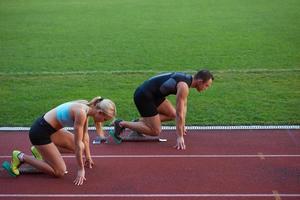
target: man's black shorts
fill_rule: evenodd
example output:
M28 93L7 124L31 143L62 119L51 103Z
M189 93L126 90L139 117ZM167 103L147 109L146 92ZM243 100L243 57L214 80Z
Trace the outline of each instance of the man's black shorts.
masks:
M137 108L139 112L142 117L150 117L154 116L158 114L157 107L165 100L164 96L163 98L156 98L151 94L146 92L140 88L137 88L134 94L134 101Z

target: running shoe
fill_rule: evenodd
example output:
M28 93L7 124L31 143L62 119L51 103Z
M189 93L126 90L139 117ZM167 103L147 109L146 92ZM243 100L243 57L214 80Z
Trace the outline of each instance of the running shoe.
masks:
M122 138L119 136L117 136L113 130L111 130L108 132L111 137L112 137L115 142L115 143L120 144L122 142Z
M17 176L20 175L19 168L22 163L18 157L18 156L21 152L17 150L14 150L12 154L11 169L13 173Z
M120 122L124 121L121 119L116 119L114 122L114 134L115 136L120 138L120 134L123 133L121 132L125 130L125 127L121 127L120 124Z
M12 171L11 166L11 165L8 161L4 161L2 164L2 167L8 172L10 176L14 177L18 176Z
M35 146L31 146L31 151L33 156L38 160L43 160L43 158L41 154L40 154L38 150Z

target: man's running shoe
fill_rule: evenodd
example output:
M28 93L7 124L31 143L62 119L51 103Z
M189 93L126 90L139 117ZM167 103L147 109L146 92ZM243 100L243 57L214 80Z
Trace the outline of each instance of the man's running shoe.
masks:
M121 127L120 124L120 122L124 121L120 119L116 119L114 122L114 134L116 137L120 137L120 134L123 133L121 132L125 130L125 127Z
M115 143L120 144L122 142L122 138L119 136L117 136L113 130L111 130L108 132L111 137L112 137L115 142Z
M38 150L35 146L31 146L31 151L34 157L38 160L43 160L43 158L41 154L40 154Z

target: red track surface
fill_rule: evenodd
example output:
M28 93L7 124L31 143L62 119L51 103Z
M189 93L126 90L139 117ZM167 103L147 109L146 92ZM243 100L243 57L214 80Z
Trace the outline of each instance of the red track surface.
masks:
M69 173L64 177L59 179L40 174L25 174L15 178L10 177L4 170L0 172L0 199L30 199L34 197L38 199L73 199L77 197L88 199L171 199L207 199L211 200L228 199L256 200L261 199L273 200L286 199L293 200L300 199L300 130L235 130L233 131L190 131L185 138L187 149L179 151L172 148L175 143L175 133L164 131L162 137L168 138L168 142L125 142L119 145L111 144L91 145L91 149L94 156L95 168L86 170L86 181L83 186L74 186L72 182L76 174L76 162L73 154L68 154L65 158ZM14 132L1 132L0 137L0 161L8 160L13 149L19 149L29 154L30 143L27 134Z

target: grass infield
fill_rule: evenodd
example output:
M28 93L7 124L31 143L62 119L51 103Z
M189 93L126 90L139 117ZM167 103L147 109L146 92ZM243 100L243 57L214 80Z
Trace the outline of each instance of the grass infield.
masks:
M300 124L300 36L300 0L150 0L87 0L83 1L73 0L0 0L0 7L0 121L0 126L29 126L34 119L58 104L73 99L89 99L99 95L110 98L117 103L119 118L132 119L138 116L132 100L133 91L142 81L160 72L171 71L186 71L190 73L203 68L211 69L215 74L216 78L212 88L201 95L192 90L189 97L187 123L191 125L292 124ZM174 102L174 97L169 98Z
M279 124L300 124L299 104L300 92L299 88L300 72L252 72L248 73L214 72L216 79L210 89L201 94L191 89L188 102L188 108L187 123L190 125L224 125ZM28 126L38 116L49 110L51 108L63 102L76 99L92 99L96 94L112 99L117 104L118 116L128 120L136 118L138 114L134 105L132 96L137 85L156 73L114 73L110 75L100 73L93 75L52 75L10 76L0 76L1 86L0 95L6 97L0 105L1 112L0 116L1 126ZM174 103L174 96L170 96L170 100Z

